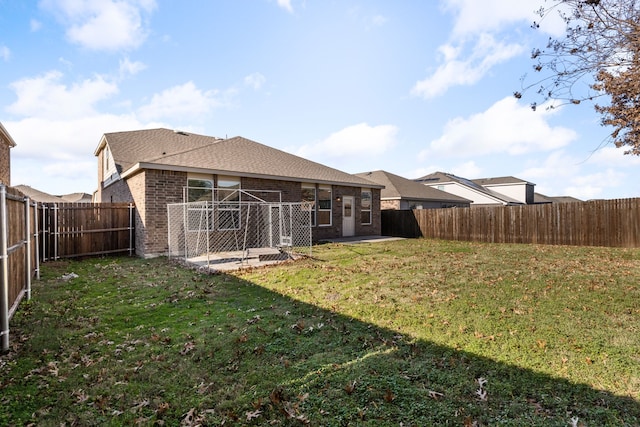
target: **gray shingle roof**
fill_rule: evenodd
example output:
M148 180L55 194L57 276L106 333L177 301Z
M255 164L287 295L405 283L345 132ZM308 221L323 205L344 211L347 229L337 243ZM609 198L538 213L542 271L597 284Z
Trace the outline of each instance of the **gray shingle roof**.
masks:
M26 196L30 198L35 201L43 203L58 203L65 202L60 197L49 194L26 185L18 185L13 187L18 190Z
M569 203L582 202L582 200L569 196L547 196L540 193L534 193L534 203Z
M462 197L433 188L388 172L380 170L376 171L355 174L356 175L385 186L381 193L381 199L406 199L417 200L465 203L470 203L471 201Z
M104 145L108 145L119 172L124 176L144 168L176 170L278 179L379 188L376 184L356 176L250 140L239 136L225 139L160 128L156 129L109 133L105 134L96 151L96 155Z
M73 193L65 195L53 195L36 189L26 185L18 185L13 187L21 192L21 193L35 201L42 203L69 203L92 202L92 196L86 193Z

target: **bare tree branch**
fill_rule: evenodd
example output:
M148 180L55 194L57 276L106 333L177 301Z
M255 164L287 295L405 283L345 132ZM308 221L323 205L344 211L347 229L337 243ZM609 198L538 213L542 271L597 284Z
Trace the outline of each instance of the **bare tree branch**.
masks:
M553 100L560 104L577 104L587 101L599 101L593 107L602 116L601 125L612 127L611 140L618 147L627 147L625 154L640 155L640 0L545 0L546 7L541 7L537 12L541 19L531 26L537 30L551 14L559 14L566 26L565 36L558 38L550 38L545 48L537 48L532 51L533 69L540 77L532 83L524 84L529 75L523 77L521 90L513 95L520 99L525 93L534 91L537 97L544 103ZM536 108L539 102L532 102L532 108Z

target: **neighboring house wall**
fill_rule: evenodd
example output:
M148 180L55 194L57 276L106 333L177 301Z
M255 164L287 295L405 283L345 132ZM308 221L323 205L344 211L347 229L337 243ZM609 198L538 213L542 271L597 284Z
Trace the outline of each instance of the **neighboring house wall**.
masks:
M496 205L500 204L504 205L506 203L490 197L482 193L475 191L468 187L452 182L447 183L425 184L433 188L459 196L472 201L472 205L489 205L491 204Z
M521 183L504 184L492 185L484 185L484 187L491 190L509 197L514 199L522 203L529 204L534 203L534 185L526 183Z

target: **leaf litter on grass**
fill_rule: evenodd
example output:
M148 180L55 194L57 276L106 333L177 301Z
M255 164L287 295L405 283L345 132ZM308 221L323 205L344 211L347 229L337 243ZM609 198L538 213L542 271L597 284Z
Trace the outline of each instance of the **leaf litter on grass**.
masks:
M617 395L635 396L632 365L621 365L620 360L638 341L618 339L619 348L606 357L607 370L592 372L606 360L575 332L558 336L552 326L561 322L591 322L599 317L597 307L579 311L582 299L602 295L599 285L606 275L600 266L581 267L573 258L582 256L591 263L600 258L588 252L549 248L409 241L386 246L361 246L356 254L337 245L315 251L316 259L232 275L205 276L161 260L114 259L44 265L43 281L34 285L34 299L27 310L16 315L16 325L28 339L18 345L14 359L2 358L12 379L2 381L0 420L22 423L62 420L70 424L240 424L316 424L419 425L449 422L516 425L568 425L574 416L590 425L622 425L638 422L638 404ZM620 289L637 298L638 255L598 249L599 257L621 258L628 275L616 279L606 294L610 306L633 312L638 307L620 296ZM619 334L621 328L638 327L631 313L622 326L615 322L605 323L603 332L588 331L589 339ZM28 324L41 316L60 326L53 340ZM580 290L571 305L552 297L573 296L582 282L566 282L583 276L588 271L594 288ZM80 277L62 285L53 278L73 269ZM549 372L549 359L566 369Z

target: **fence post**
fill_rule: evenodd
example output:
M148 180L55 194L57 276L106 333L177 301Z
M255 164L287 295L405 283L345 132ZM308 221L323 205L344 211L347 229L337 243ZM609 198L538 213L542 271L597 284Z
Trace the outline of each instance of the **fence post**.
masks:
M31 265L32 261L31 244L31 231L30 208L29 210L30 200L27 196L24 201L25 203L25 227L26 251L25 255L26 271L26 287L27 301L31 299L31 272L32 274Z
M54 220L53 218L54 227L55 227L53 232L54 236L53 261L54 259L54 261L58 259L58 233L59 229L58 224L58 207L57 203L53 203L53 212Z
M33 235L35 239L35 247L36 261L35 259L36 267L36 277L39 281L40 277L40 235L38 217L39 213L38 208L38 203L35 201L33 205L34 209L34 227L35 229Z
M8 237L7 215L6 194L7 196L6 187L0 183L0 266L0 284L1 288L0 293L0 333L1 349L3 353L9 351L9 308L8 303L9 295L8 286L9 288L8 277L8 245L7 241Z
M134 207L133 203L130 203L129 206L129 256L133 256L133 247L134 241L133 237L134 225L134 217L133 213L134 211Z

